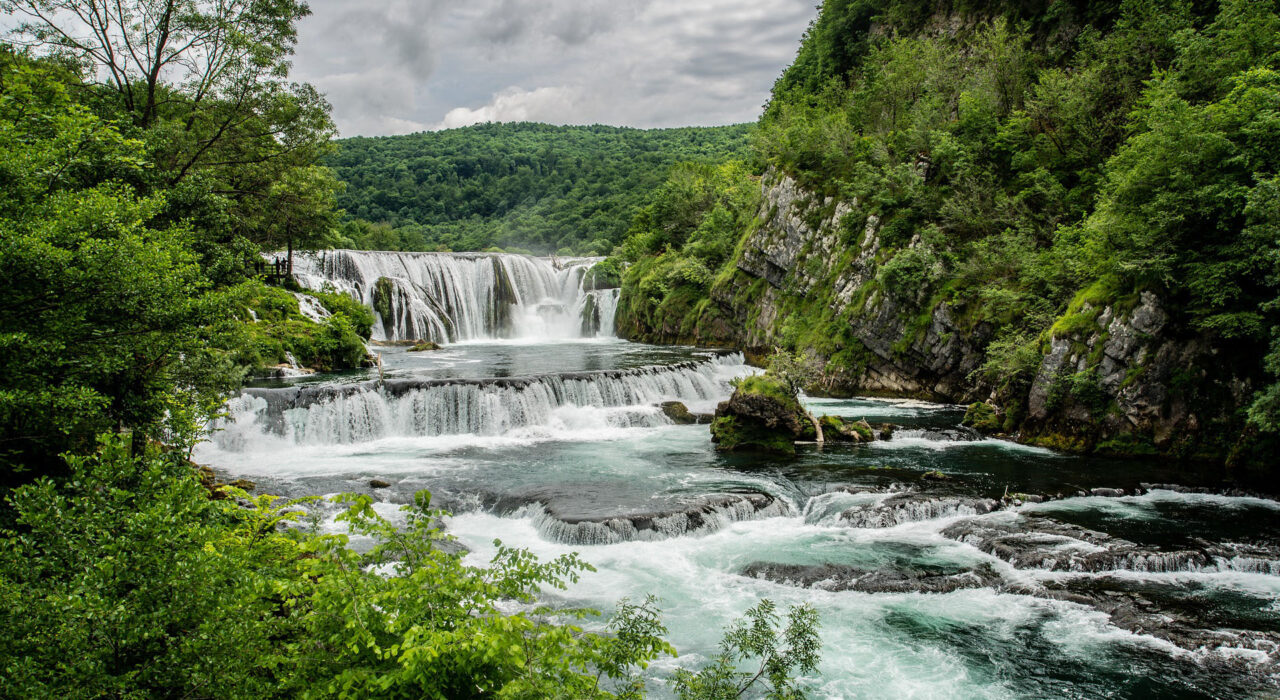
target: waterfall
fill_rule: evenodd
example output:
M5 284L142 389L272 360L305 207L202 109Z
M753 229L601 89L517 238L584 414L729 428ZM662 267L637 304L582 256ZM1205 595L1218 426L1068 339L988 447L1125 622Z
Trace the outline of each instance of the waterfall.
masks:
M458 435L501 435L524 428L539 427L592 430L663 425L669 422L655 405L664 400L705 401L729 395L728 371L744 362L739 352L707 360L666 366L502 379L407 379L344 385L302 386L272 389L250 388L228 403L228 416L214 424L213 440L221 449L241 451L266 434L293 444L357 443L391 437Z
M618 297L617 289L585 290L586 273L600 258L536 258L522 255L475 253L412 253L335 250L295 255L294 277L301 286L318 291L330 287L349 294L374 310L377 318L373 331L373 340L428 340L441 343L487 339L559 339L612 336Z
M540 533L549 540L572 545L595 545L614 544L626 541L654 541L696 534L715 532L733 523L791 515L791 510L786 502L763 493L712 495L683 508L660 512L625 515L591 520L565 520L558 517L543 504L531 504L517 511L517 516L530 518Z

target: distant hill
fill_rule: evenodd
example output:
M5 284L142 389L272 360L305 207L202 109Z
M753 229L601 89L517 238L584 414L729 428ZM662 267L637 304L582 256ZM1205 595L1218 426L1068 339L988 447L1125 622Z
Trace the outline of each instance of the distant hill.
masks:
M665 181L672 165L684 161L715 163L747 156L750 125L642 130L604 126L555 126L531 123L509 123L388 137L344 139L328 163L348 186L339 199L349 218L343 229L346 245L372 249L427 250L480 250L493 246L551 252L567 248L576 253L606 254L624 237L632 218L649 193Z

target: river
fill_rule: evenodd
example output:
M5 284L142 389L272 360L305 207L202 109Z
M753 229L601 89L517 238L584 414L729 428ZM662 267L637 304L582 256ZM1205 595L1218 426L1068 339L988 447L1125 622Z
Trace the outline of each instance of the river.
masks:
M375 326L375 340L428 339L446 344L440 351L417 353L395 345L374 345L383 360L380 370L262 382L231 401L228 417L195 457L229 476L252 479L262 491L290 496L372 492L388 517L424 487L453 514L445 523L479 565L490 558L494 539L549 557L575 550L599 570L549 600L607 610L618 598L656 594L680 658L654 664L651 691L661 698L663 676L715 654L722 628L763 597L785 606L811 602L822 615L823 662L811 690L818 698L1150 698L1273 697L1280 670L1280 502L1223 485L1218 471L1163 460L1127 461L1071 456L975 435L961 428L962 407L889 399L805 399L811 411L895 425L890 437L862 445L803 445L795 458L716 453L706 425L675 425L658 406L663 401L682 401L695 413L708 413L731 393L731 379L754 372L736 352L634 344L611 337L617 290L589 290L590 259L552 260L511 256L332 252L300 259L298 279L314 289L328 284L387 312Z

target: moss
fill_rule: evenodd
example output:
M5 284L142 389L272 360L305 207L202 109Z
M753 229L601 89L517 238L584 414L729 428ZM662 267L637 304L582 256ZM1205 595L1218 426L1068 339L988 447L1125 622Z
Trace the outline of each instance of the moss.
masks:
M419 342L408 348L407 352L418 352L435 351L441 349L441 346L434 342L426 341L424 342Z
M1068 306L1067 310L1051 327L1049 334L1051 338L1060 338L1070 336L1086 337L1095 333L1101 333L1102 329L1097 320L1103 308L1115 305L1118 296L1119 281L1114 277L1106 276L1078 293Z
M754 394L765 396L777 402L788 409L798 411L802 410L796 397L789 392L786 386L766 374L758 374L745 377L737 383L736 391L746 395Z
M1146 456L1155 455L1160 452L1149 437L1132 434L1126 434L1100 442L1096 445L1095 450L1102 454L1121 456Z
M394 284L389 278L380 277L375 281L373 299L373 308L380 316L385 327L391 321L393 312Z
M984 402L978 402L971 404L967 409L962 424L984 433L993 433L1000 432L1003 428L1004 422L994 406Z
M756 428L733 416L722 416L714 419L711 424L712 438L719 451L757 451L784 454L795 454L794 440L782 433Z
M1057 451L1071 453L1085 453L1089 451L1090 443L1086 438L1058 433L1050 433L1028 438L1025 442L1030 445L1041 447Z

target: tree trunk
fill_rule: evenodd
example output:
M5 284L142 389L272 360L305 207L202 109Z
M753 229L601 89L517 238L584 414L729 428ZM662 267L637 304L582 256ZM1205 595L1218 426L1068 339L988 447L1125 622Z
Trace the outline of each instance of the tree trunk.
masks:
M806 410L805 413L806 415L812 423L816 434L816 442L819 444L824 444L825 442L823 430L820 421L810 412Z

